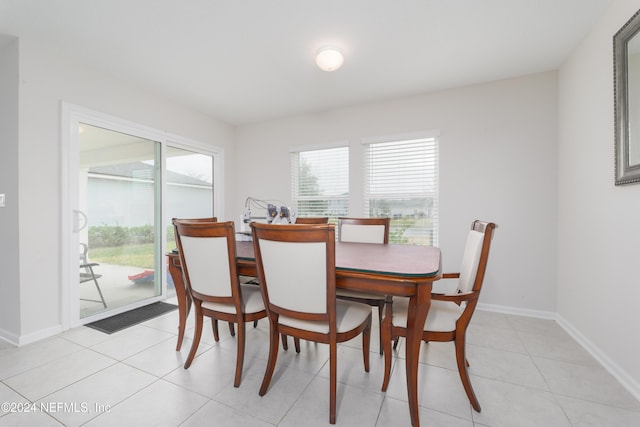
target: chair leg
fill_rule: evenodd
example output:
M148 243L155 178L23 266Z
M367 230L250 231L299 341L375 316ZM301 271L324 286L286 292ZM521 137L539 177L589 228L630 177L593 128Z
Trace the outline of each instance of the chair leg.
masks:
M236 373L235 371L234 387L239 387L241 380L242 373L246 339L245 338L245 331L246 333L245 323L239 318L238 329L237 350ZM229 324L232 325L232 323Z
M90 271L94 282L98 292L104 308L107 308L107 305L105 300L101 291L101 289L98 283L92 268L90 265L88 268Z
M392 322L391 317L392 317L390 305L387 310L387 314L383 320L380 332L384 346L383 350L384 356L384 374L382 387L382 391L385 392L388 386L390 378L391 365L392 359L391 345L392 337ZM395 339L399 339L398 337ZM395 350L395 344L394 347Z
M283 349L286 351L288 350L288 339L287 335L283 334L281 334L282 344ZM299 338L294 337L294 344L296 352L296 353L300 353L300 342Z
M378 325L380 329L379 346L379 354L383 356L383 341L381 331L383 320L383 313L385 302L381 300L378 304Z
M235 335L234 323L232 322L228 322L228 323L230 334L233 338Z
M330 349L330 361L329 359L330 367L330 424L336 424L336 394L337 372L337 368L336 364L337 358L337 344L334 339L329 343Z
M258 325L258 320L255 320L253 323L253 327L256 328Z
M363 354L364 366L365 372L369 372L370 368L370 347L371 327L370 323L362 332L362 336L363 344L362 343L363 350Z
M211 318L213 334L214 338L214 339L217 343L219 340L218 322L217 319Z
M474 410L481 413L481 407L472 387L468 373L467 366L468 366L465 354L465 337L463 333L456 337L455 344L456 354L456 358L459 375L468 398Z
M195 307L195 318L196 316L194 336L191 348L188 356L183 369L188 369L190 366L194 358L198 348L201 337L203 326L203 319L202 310L200 304L196 302Z
M279 334L277 330L277 324L270 319L270 339L269 354L268 361L264 377L259 392L259 396L264 396L266 393L273 375L277 359L278 352L279 348Z

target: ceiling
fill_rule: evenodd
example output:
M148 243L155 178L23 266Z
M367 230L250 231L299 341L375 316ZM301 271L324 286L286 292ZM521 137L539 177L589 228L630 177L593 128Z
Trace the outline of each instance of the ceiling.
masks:
M43 44L63 60L69 59L234 125L239 125L381 100L557 69L588 32L613 0L188 0L114 0L98 1L76 0L0 0L0 33ZM342 68L330 73L319 70L314 63L315 50L326 44L338 45L344 53L345 62ZM0 36L0 48L9 40Z

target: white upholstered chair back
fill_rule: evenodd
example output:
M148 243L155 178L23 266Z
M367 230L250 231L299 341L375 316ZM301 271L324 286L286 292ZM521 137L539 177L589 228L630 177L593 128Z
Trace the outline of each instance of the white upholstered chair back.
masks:
M468 235L463 256L460 272L460 276L458 280L458 290L461 292L470 292L473 288L476 278L481 256L485 234L478 231L471 230Z
M389 228L389 218L339 218L339 241L344 242L369 243L380 244L384 244L388 242Z
M375 243L381 244L384 243L384 239L385 227L381 225L348 225L346 224L342 226L341 231L340 240L343 242Z
M322 242L286 242L266 240L259 241L264 271L264 278L267 285L270 303L289 310L311 313L327 313L326 243Z
M306 313L318 320L327 319L335 315L335 229L333 225L277 225L252 223L253 241L259 276L267 309L272 311Z
M182 236L181 241L183 254L187 272L189 284L192 290L204 295L226 297L232 296L227 237L200 237Z

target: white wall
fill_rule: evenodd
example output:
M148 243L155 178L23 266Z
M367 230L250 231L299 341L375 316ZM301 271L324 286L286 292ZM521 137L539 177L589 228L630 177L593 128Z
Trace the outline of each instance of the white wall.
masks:
M290 204L290 147L345 141L349 141L353 159L351 172L352 198L362 200L362 193L354 185L360 178L360 138L432 130L440 130L440 215L441 221L440 244L443 251L443 267L445 271L457 271L462 254L466 233L473 219L491 220L498 224L481 302L550 316L556 310L557 110L557 77L555 71L508 80L301 116L240 127L237 131L237 155L239 160L236 176L235 218L241 214L246 196L264 199L280 199ZM362 214L362 204L358 203L351 211L352 216Z
M21 39L19 60L20 82L19 101L19 156L10 160L19 165L19 247L9 249L19 251L20 325L21 341L28 342L51 333L60 325L61 260L59 254L61 246L60 224L61 196L60 121L62 100L136 123L224 148L227 161L234 161L233 128L209 117L148 93L77 63L63 59L63 53L29 40Z
M561 68L559 74L559 173L558 208L558 315L588 347L601 358L636 395L640 397L640 346L637 329L640 319L638 304L640 298L640 184L618 187L614 186L614 133L612 37L640 7L640 0L615 0L598 24Z
M0 194L6 194L6 207L0 207L0 287L2 294L0 301L0 336L6 337L14 342L19 335L20 319L19 306L20 296L18 284L19 272L15 267L18 263L19 258L18 213L18 169L17 165L18 149L18 39L4 39L0 38Z

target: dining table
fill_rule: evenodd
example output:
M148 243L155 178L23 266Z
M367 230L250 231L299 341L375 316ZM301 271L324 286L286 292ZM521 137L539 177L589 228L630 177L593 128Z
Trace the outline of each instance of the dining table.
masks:
M441 249L431 246L335 242L336 287L384 295L409 297L409 304L405 353L405 364L408 402L412 426L419 427L418 388L417 384L419 359L422 334L431 301L432 283L441 278ZM181 270L179 254L172 252L168 254L169 270L175 286L179 315L179 332L176 350L180 349L184 336L185 326L191 303L185 288ZM257 277L253 243L243 239L236 241L236 257L238 274ZM384 328L389 323L383 323Z

